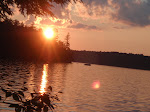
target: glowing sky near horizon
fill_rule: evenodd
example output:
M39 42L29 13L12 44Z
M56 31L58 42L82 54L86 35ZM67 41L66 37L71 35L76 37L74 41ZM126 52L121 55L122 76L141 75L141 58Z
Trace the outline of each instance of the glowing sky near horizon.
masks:
M62 8L61 6L57 5L52 9L57 18L45 17L40 17L34 18L33 16L23 17L20 13L16 7L14 10L14 14L13 19L17 19L29 25L33 23L40 28L44 28L50 26L58 29L60 39L63 40L69 31L71 37L70 41L70 45L71 49L77 50L81 50L104 51L114 51L130 53L135 53L149 55L150 57L150 51L149 53L150 46L149 42L150 40L149 33L150 27L150 6L149 8L150 1L146 0L83 0L83 4L81 3L73 4L69 4Z

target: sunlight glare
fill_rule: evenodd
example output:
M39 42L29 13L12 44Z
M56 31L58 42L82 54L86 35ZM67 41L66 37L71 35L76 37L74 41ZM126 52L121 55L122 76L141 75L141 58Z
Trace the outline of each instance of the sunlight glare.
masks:
M42 94L44 94L46 92L45 88L46 90L47 78L48 68L48 64L44 64L43 67L43 71L41 84L40 87L41 85L39 93L40 92Z
M54 33L53 29L51 28L46 28L44 31L44 33L45 37L49 39L53 37Z

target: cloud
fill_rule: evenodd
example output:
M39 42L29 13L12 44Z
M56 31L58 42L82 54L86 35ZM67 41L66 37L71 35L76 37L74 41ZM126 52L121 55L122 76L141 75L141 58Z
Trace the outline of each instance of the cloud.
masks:
M83 2L84 4L92 6L93 5L97 5L95 6L102 5L100 6L104 7L108 5L108 0L83 0Z
M83 0L83 3L69 4L67 4L63 7L60 6L62 5L54 4L54 8L51 9L52 11L55 15L57 17L55 21L54 20L47 17L41 17L41 20L39 20L39 24L48 25L54 25L66 27L75 28L95 29L102 30L98 28L98 26L101 28L107 27L108 29L109 27L114 28L122 28L124 25L126 29L126 25L131 26L138 26L142 27L150 25L150 0ZM38 21L32 16L28 16L28 17L24 19L24 20L26 24L30 24L36 21ZM16 8L12 8L13 11L17 17L18 18L14 17L14 19L18 19L21 18L22 20L22 16L20 16L20 14L19 10L15 7ZM72 24L71 21L76 21L76 23L72 22ZM116 27L116 23L117 24L119 25Z
M147 1L135 0L120 0L122 1L117 0L113 0L112 2L114 5L115 3L118 8L119 9L115 12L117 13L112 14L112 17L114 20L123 22L123 23L135 26L146 26L150 25L150 1L145 2Z
M76 24L72 24L68 26L68 28L79 29L90 30L94 30L101 31L101 29L96 26L84 25L86 24L78 23L74 23Z
M54 3L53 4L54 7L51 9L54 14L56 18L63 19L68 19L70 14L70 12L68 8L68 4L67 4L62 7L61 5Z
M50 19L46 18L48 19L42 19L40 22L40 24L52 24L53 23Z
M30 15L29 17L28 15L28 18L25 22L25 24L29 24L27 25L34 23L34 21L37 19L35 17Z
M69 20L62 19L58 19L54 18L56 19L50 18L44 18L46 19L42 19L40 22L40 24L47 25L51 25L60 26L65 25L68 21Z
M84 4L84 8L79 6L80 10L75 12L79 13L75 15L81 16L86 18L90 18L92 19L97 18L102 19L100 18L104 16L107 17L111 20L112 20L123 23L128 25L135 26L141 26L141 27L150 25L150 0L83 0Z

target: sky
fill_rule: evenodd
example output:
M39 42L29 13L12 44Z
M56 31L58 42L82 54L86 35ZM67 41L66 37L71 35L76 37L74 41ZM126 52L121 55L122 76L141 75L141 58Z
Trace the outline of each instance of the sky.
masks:
M73 3L73 2L62 7L60 5L54 4L54 8L52 8L52 12L55 14L56 18L41 16L43 17L35 17L31 15L26 17L22 16L17 8L13 8L14 14L11 18L16 19L29 25L34 23L37 28L43 28L48 27L57 28L59 33L59 39L63 41L68 32L70 33L70 45L71 49L76 50L100 51L110 52L114 51L126 53L142 54L150 56L150 0L83 0L83 3Z

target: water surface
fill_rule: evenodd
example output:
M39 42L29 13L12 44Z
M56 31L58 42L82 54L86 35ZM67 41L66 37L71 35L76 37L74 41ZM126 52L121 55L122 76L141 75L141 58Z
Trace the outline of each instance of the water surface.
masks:
M30 90L26 92L26 98L30 98L29 93L35 90L41 92L45 92L49 91L46 89L50 84L53 88L53 92L56 93L59 91L63 91L63 94L58 94L61 101L59 102L54 102L58 105L55 111L58 112L150 112L150 71L123 68L97 65L86 66L82 63L74 63L66 64L62 63L52 64L39 64L16 62L0 62L0 77L1 75L0 84L1 86L7 88L12 88L15 90L19 90L22 86L24 82L28 82L24 85ZM12 109L7 107L9 106L4 104L0 103L0 111L15 111ZM16 82L13 87L5 86L8 84L13 84L12 80ZM2 95L4 99L4 93L0 91L1 97ZM94 86L92 84L97 84L98 81L98 85ZM12 102L12 99L6 100Z

